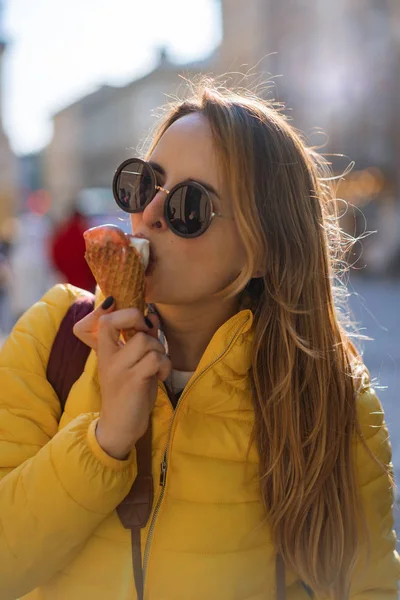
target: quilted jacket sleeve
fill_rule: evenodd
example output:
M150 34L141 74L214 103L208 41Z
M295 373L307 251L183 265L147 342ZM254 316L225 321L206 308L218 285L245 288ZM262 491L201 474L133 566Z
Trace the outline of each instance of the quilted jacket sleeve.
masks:
M398 596L397 588L400 577L400 568L399 557L395 550L396 538L393 529L393 490L388 474L373 459L362 444L357 442L357 468L362 500L370 539L370 558L361 557L355 575L350 596L352 600L396 600ZM358 398L359 408L359 418L362 432L368 447L382 464L390 471L392 467L391 462L391 449L388 432L384 419L382 406L373 389L368 384Z
M0 352L0 599L14 600L47 580L73 557L100 523L122 500L128 492L136 475L135 450L126 461L115 460L102 451L95 438L94 430L98 413L82 414L58 433L60 406L56 394L46 379L46 367L52 343L60 323L68 307L76 298L76 289L66 285L54 287L35 305L22 316Z

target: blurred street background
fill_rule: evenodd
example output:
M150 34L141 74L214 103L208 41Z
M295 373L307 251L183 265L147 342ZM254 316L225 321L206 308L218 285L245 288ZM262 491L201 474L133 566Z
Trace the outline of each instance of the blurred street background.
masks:
M350 235L370 234L357 244L350 258L349 303L361 331L375 340L364 342L365 360L378 384L392 439L395 471L400 482L400 348L400 0L195 0L147 0L68 0L2 0L0 14L0 332L3 340L18 317L54 283L66 280L91 290L94 282L82 263L82 230L92 225L111 221L127 228L127 219L121 222L109 187L116 167L125 159L140 152L148 132L156 122L156 109L184 89L184 80L200 73L215 75L231 73L227 79L258 91L268 98L284 102L292 123L323 153L330 155L333 171L338 177L351 166L350 172L337 184L342 226Z

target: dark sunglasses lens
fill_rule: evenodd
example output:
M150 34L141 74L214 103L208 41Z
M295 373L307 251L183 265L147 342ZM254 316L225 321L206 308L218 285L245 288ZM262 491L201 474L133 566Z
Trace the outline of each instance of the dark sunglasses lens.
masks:
M123 209L132 212L140 212L146 204L150 202L154 193L154 188L152 174L148 165L141 162L132 161L124 166L121 170L119 175L116 180L114 193L118 195L118 203Z
M167 216L172 230L179 235L189 237L198 235L204 231L207 227L211 217L211 204L208 196L200 187L190 184L183 185L176 189L168 198L167 212Z

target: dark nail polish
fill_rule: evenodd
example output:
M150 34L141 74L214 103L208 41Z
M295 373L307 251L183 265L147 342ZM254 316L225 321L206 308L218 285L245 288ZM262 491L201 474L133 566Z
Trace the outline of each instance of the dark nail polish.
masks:
M111 307L114 302L114 300L113 296L108 296L104 301L102 304L102 309L106 310Z
M151 329L154 327L152 322L151 321L148 317L144 317L145 322L147 326Z

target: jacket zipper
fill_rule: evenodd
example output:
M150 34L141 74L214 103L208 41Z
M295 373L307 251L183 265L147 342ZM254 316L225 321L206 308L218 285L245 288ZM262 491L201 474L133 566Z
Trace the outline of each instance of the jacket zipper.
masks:
M153 513L152 519L150 525L145 548L143 562L143 586L145 587L146 574L150 548L157 516L164 496L168 465L167 456L169 448L172 429L176 414L181 402L199 378L213 366L217 362L221 359L223 355L227 352L241 330L247 322L248 317L245 322L240 325L224 350L218 357L197 375L188 388L184 391L179 399L170 422L167 438L167 441L161 464L160 479L160 485L162 489Z

